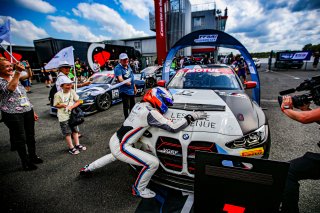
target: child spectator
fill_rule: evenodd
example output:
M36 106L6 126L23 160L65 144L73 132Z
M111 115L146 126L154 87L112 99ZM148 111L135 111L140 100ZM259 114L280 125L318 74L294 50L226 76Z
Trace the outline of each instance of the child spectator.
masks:
M62 133L65 137L69 151L69 153L75 155L75 154L79 154L79 150L86 150L86 147L81 145L79 142L79 137L78 133L79 131L78 126L70 126L68 122L70 118L70 114L72 109L75 108L80 105L80 102L79 97L76 93L72 88L72 85L73 81L66 77L60 79L61 83L60 87L63 89L54 95L54 106L58 108L58 120L59 120ZM71 135L71 134L72 134L75 145L74 147L72 140Z

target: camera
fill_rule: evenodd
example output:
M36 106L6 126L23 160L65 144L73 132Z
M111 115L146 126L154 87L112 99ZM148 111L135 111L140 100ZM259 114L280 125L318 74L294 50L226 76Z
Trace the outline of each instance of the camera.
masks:
M297 92L304 91L308 91L310 92L300 95L292 96L292 100L294 108L298 108L310 103L313 101L314 103L315 104L319 106L320 104L320 75L304 80L298 87L279 92L280 96L278 96L278 101L281 107L282 101L282 96L299 91Z

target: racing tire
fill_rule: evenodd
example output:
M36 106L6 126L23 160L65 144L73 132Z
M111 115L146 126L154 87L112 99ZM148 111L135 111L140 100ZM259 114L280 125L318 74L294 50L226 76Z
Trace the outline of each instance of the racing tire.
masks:
M104 111L110 108L111 107L111 103L112 103L111 97L109 93L103 93L105 94L98 95L96 98L96 105L98 110L100 111Z

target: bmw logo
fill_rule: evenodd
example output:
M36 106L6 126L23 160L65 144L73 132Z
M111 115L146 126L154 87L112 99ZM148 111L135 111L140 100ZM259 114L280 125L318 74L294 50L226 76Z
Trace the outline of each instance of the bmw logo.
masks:
M189 139L189 135L187 134L183 134L183 136L182 136L184 140L188 140Z

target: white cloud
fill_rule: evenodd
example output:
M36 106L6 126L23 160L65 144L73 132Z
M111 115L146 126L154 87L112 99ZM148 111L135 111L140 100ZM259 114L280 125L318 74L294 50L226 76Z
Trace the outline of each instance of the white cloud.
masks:
M316 44L320 43L319 25L317 21L320 17L320 11L314 10L297 12L293 13L290 8L292 4L282 0L275 1L253 0L241 0L243 1L231 0L227 1L223 0L216 0L217 9L221 9L223 10L228 6L228 18L226 26L226 32L229 33L237 39L251 52L258 52L274 50L288 50L286 49L296 50L301 49L305 44L310 43ZM207 0L191 0L194 2L200 2L204 3ZM268 3L270 5L265 5L264 3Z
M72 11L76 14L80 14L83 18L94 21L98 23L102 26L102 29L113 34L115 39L135 37L146 36L148 35L145 32L136 30L133 26L129 24L122 18L118 12L104 5L96 3L92 4L85 3L81 3Z
M149 12L154 10L154 0L129 0L131 1L125 0L118 0L119 2L117 3L120 3L123 10L128 11L132 13L141 19L145 19L149 16Z
M16 0L18 3L24 7L29 9L32 10L43 13L52 13L56 12L56 8L49 3L45 1L41 0Z
M93 34L88 27L85 26L78 23L78 21L74 19L70 19L66 17L60 16L52 16L50 15L46 17L50 20L51 20L50 24L57 32L71 34L72 38L73 39L92 42L97 42L110 39L110 37L99 35L98 36Z
M0 16L0 24L2 24L5 18L9 18L10 19L11 27L10 25L11 31L11 40L13 41L18 40L23 41L27 45L33 45L33 40L44 38L49 36L47 32L43 29L36 26L31 22L27 20L18 21L15 18L9 17Z

